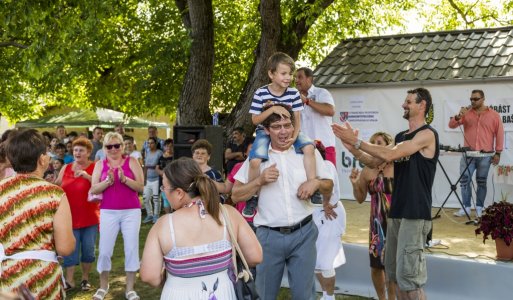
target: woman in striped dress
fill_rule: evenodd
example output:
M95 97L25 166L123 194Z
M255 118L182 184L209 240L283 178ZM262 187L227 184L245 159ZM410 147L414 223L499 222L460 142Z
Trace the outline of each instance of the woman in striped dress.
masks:
M45 139L35 129L14 131L6 142L5 148L7 157L17 175L0 180L0 248L0 291L16 293L21 284L25 285L33 295L35 299L64 299L64 295L62 276L62 270L57 260L57 255L70 255L74 249L75 241L72 231L70 207L64 191L59 187L45 181L42 177L50 162L50 158L47 154Z
M142 280L154 286L158 286L165 281L161 299L236 299L233 286L232 257L232 245L220 210L219 195L213 181L204 174L196 163L191 158L180 158L167 165L164 171L163 185L162 189L176 211L160 218L152 228L147 238L141 264L140 275ZM254 266L262 260L262 249L253 231L239 213L232 207L226 206L238 242L249 265Z

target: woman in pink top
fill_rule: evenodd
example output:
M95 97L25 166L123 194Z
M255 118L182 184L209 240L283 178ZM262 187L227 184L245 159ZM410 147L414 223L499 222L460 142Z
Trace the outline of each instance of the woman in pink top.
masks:
M143 191L144 186L142 168L135 158L124 155L123 137L118 133L110 132L104 137L103 150L106 154L106 159L97 162L93 171L91 193L101 195L100 212L100 237L97 269L100 274L100 287L92 298L98 300L104 299L109 289L108 278L111 267L111 258L117 236L120 230L123 234L125 258L126 284L125 297L129 300L136 300L140 299L134 289L136 273L139 269L139 234L141 219L141 209L138 193Z

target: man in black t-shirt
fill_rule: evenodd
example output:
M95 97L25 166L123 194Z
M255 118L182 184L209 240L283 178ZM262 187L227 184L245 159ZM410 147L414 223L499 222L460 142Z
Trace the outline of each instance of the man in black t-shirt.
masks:
M395 139L396 143L394 147L385 147L368 143L358 138L358 130L354 130L349 123L342 125L335 124L331 126L335 134L356 158L369 167L377 166L384 162L394 162L394 182L391 207L388 220L387 237L385 248L385 271L389 280L397 282L399 299L426 299L423 288L427 280L426 262L424 256L424 246L426 242L426 237L432 226L431 219L431 207L432 201L431 194L439 153L438 133L428 124L433 115L432 99L429 91L423 88L418 88L407 92L407 96L402 106L404 111L403 116L408 122L409 128L397 135Z
M246 159L246 151L249 144L251 143L249 139L246 138L244 131L242 127L238 127L233 130L231 139L227 145L225 152L226 174L229 174L233 168L237 163L242 162Z

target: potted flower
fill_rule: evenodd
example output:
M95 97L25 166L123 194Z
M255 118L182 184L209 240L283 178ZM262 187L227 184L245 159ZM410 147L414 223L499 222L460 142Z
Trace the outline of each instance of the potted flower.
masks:
M506 201L504 195L501 195L502 200L494 203L485 209L482 215L479 226L475 231L476 235L483 233L483 244L491 235L491 239L495 240L497 249L497 259L504 260L509 260L513 259L513 204ZM501 251L507 251L504 253ZM505 249L501 248L505 247Z

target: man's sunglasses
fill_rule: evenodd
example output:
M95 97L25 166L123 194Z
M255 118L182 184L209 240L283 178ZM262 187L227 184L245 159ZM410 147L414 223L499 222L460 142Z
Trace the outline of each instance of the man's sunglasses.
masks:
M477 97L475 98L469 98L471 99L469 100L475 102L473 101L478 101L482 98L481 97Z
M104 146L107 148L105 149L111 150L112 148L119 149L121 146L121 144L117 143L119 144L113 144Z

